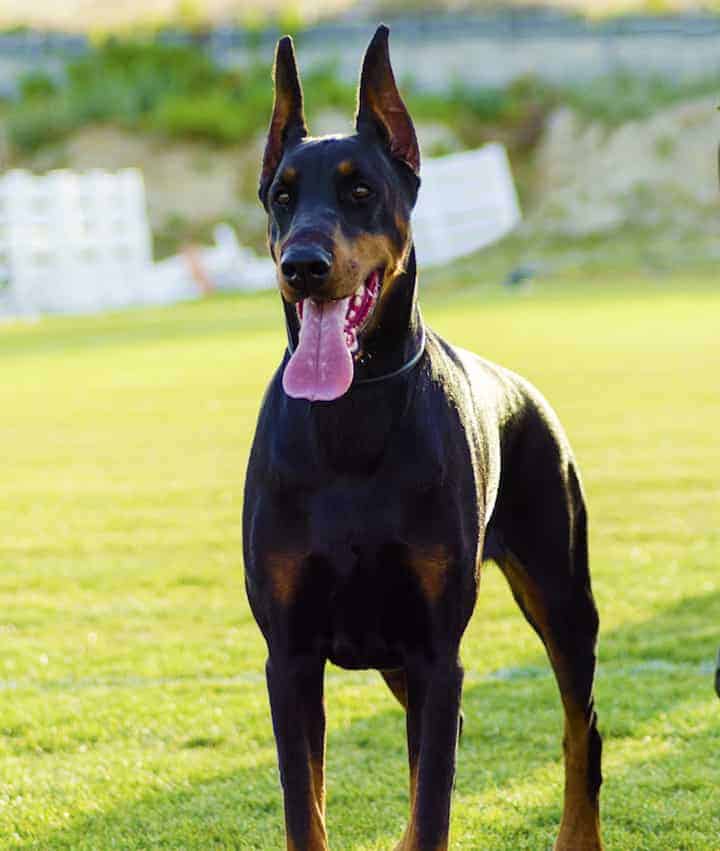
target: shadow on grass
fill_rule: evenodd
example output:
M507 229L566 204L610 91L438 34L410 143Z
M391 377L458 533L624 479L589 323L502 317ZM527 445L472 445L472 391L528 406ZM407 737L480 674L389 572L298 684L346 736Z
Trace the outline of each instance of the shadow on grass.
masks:
M189 782L185 788L150 793L105 812L77 817L64 828L13 846L19 848L103 849L108 848L236 848L269 851L283 846L281 797L274 760L268 758L255 766ZM685 702L694 702L712 694L712 676L699 676L701 662L712 659L718 643L717 627L720 591L685 599L643 622L626 626L603 636L601 657L605 668L598 685L598 708L607 751L618 737L638 735L643 724ZM463 694L466 723L459 759L458 790L462 795L478 795L522 779L541 767L560 762L561 712L553 678L537 674L510 680L471 682ZM402 832L407 805L403 720L398 707L358 719L341 729L331 729L328 747L329 827L333 849L348 849L386 841L389 848ZM559 815L561 788L552 804L536 808L519 806L522 816L516 829L513 822L499 825L506 848L542 847ZM605 789L617 782L632 784L649 766L632 765L619 776L608 775ZM645 663L665 657L682 671L669 674ZM540 671L544 657L539 653L528 662ZM659 764L678 759L675 752L657 759ZM637 802L638 811L658 804ZM695 746L700 758L705 756L701 745Z

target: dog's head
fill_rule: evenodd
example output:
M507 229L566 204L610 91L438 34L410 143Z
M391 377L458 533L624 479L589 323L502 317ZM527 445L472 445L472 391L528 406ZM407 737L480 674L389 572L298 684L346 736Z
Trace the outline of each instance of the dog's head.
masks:
M283 376L287 394L312 399L333 399L347 391L354 373L354 360L363 352L363 342L381 326L384 307L396 282L403 279L411 252L410 217L419 186L420 154L413 123L397 89L389 57L387 28L381 25L376 32L364 57L359 86L356 131L353 135L310 138L304 117L302 91L291 39L287 37L278 42L275 63L275 102L262 165L259 196L268 214L268 239L292 334L300 339Z

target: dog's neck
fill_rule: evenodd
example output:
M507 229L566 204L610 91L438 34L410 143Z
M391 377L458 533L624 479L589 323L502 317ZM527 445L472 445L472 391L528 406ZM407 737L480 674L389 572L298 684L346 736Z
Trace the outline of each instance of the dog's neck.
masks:
M364 473L380 462L391 435L401 422L407 410L419 364L424 353L425 329L417 299L417 280L414 250L410 251L406 270L392 283L378 325L363 343L363 353L367 356L356 361L355 380L346 394L334 401L308 403L299 420L295 418L296 429L303 422L315 450L323 455L326 464L337 472ZM285 304L289 346L297 345L299 326L294 306Z

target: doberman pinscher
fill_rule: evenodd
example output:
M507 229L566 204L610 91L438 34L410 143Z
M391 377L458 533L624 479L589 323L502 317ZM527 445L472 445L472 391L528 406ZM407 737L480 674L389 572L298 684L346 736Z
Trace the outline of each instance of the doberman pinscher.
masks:
M268 214L269 247L276 264L288 338L287 351L264 398L249 463L244 501L244 554L248 597L269 650L266 672L284 799L288 850L319 851L328 847L325 823L323 678L326 660L349 669L377 668L406 711L410 780L410 820L398 850L447 849L463 676L458 647L476 601L482 560L498 562L523 613L544 642L558 682L565 713L565 802L556 851L600 850L599 803L601 749L593 698L598 620L588 571L586 511L576 464L558 419L540 394L519 376L450 345L424 325L417 301L416 265L409 221L419 188L420 154L413 123L397 89L389 59L387 27L380 26L367 49L361 73L354 135L310 138L305 123L302 95L291 39L280 40L275 58L275 99L258 192Z

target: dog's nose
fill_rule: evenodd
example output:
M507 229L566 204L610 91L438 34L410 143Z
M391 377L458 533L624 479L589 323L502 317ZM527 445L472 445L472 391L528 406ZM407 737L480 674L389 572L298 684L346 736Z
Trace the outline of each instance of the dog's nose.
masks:
M317 246L308 246L296 245L288 248L284 253L281 259L281 271L289 285L300 292L306 295L310 294L322 287L328 279L331 268L331 257L325 250Z

